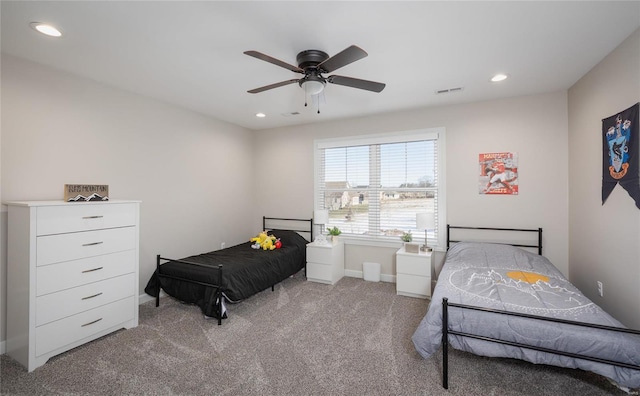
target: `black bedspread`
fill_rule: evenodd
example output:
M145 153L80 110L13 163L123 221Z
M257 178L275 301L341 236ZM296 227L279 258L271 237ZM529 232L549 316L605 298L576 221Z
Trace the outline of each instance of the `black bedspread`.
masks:
M191 265L173 261L166 262L160 266L160 275L170 275L215 285L219 283L218 265L222 265L222 293L226 300L233 303L243 300L276 284L304 268L306 261L306 240L296 232L285 230L273 230L269 232L281 240L283 248L272 250L253 249L250 242L223 249L184 258L180 260L203 264L207 267ZM184 302L196 304L201 307L204 315L216 317L216 304L211 302L214 288L179 280L160 277L161 287L167 294ZM146 294L156 297L157 278L155 272L145 288Z

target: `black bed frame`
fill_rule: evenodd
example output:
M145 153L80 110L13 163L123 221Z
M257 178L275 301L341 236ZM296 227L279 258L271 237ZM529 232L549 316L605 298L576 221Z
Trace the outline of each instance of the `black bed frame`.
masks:
M222 325L223 310L222 275L223 265L218 265L218 280L215 284L197 281L184 278L160 273L160 267L163 262L170 261L212 269L211 266L206 265L183 260L165 258L158 254L156 258L156 307L159 307L160 297L160 278L168 278L213 288L216 291L212 294L210 304L214 304L218 301L218 310L217 314L218 320L218 325ZM280 221L305 222L309 223L309 229L303 229L287 228L287 230L299 232L310 233L310 240L313 241L313 219L304 219L282 218L269 217L263 216L263 230L267 230L266 225L267 221ZM270 287L274 292L274 284ZM305 277L306 275L306 261L305 263Z
M448 349L449 343L448 339L449 335L454 335L523 348L581 359L633 369L640 370L640 366L568 352L561 351L493 338L469 333L461 332L449 329L448 316L448 312L450 307L484 312L496 314L520 317L577 326L594 328L616 332L640 335L640 331L631 329L600 325L566 320L506 311L454 303L449 303L448 298L444 297L442 303L442 341L443 363L443 387L448 390ZM542 255L542 228L534 229L521 229L499 228L454 226L447 225L447 250L452 242L461 242L450 239L450 229L492 230L503 231L513 231L534 232L538 232L538 245L526 245L512 244L515 246L534 248L538 248L538 254Z

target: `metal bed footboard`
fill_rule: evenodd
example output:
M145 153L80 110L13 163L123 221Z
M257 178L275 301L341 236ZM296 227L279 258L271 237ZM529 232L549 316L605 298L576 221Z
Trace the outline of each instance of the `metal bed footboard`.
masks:
M161 261L169 261L206 268L210 270L216 268L207 265L181 260L164 258L157 254L156 273L156 307L159 307L161 285L160 284L160 278L165 278L178 280L213 288L214 292L209 303L214 304L218 301L218 325L221 325L223 313L222 275L223 267L222 265L218 265L218 283L217 285L205 282L198 281L161 273L160 271Z
M448 314L449 307L481 311L489 313L527 318L571 325L594 328L599 329L616 332L640 335L640 331L631 329L600 325L539 316L535 315L504 311L461 304L453 303L449 303L447 298L443 298L442 305L442 339L443 361L443 387L448 390L448 336L451 334L491 342L534 350L553 354L560 355L628 368L636 370L640 370L640 366L631 364L574 353L555 350L531 345L508 341L490 337L451 330L449 329Z

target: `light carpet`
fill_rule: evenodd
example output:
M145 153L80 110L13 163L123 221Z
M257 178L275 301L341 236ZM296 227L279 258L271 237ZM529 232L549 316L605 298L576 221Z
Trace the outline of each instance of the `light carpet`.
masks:
M354 278L344 278L333 286L309 282L299 273L275 286L275 291L266 290L238 304L229 304L229 317L218 327L217 321L204 319L198 307L182 304L168 297L163 298L158 309L150 302L141 305L139 327L119 331L52 358L43 366L30 373L5 354L0 357L0 390L3 395L585 395L624 395L602 377L588 372L537 365L510 359L484 358L453 350L450 354L449 390L442 389L441 354L425 360L417 354L411 341L412 334L427 310L428 301L395 295L395 284L370 282Z

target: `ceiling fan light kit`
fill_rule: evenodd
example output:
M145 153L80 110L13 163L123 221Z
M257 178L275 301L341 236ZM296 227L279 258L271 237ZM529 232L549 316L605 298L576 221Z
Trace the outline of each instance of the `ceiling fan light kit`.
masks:
M299 53L296 58L298 66L292 65L257 51L244 51L245 54L304 75L301 79L292 79L249 90L248 93L258 93L297 82L307 95L318 95L323 91L326 83L330 83L379 93L385 88L385 84L377 82L336 75L325 77L321 74L329 73L365 57L369 54L357 46L353 45L330 58L326 52L318 50L306 50Z
M304 90L307 95L315 95L320 94L323 90L326 84L325 80L318 76L310 75L309 78L299 80L299 84Z

